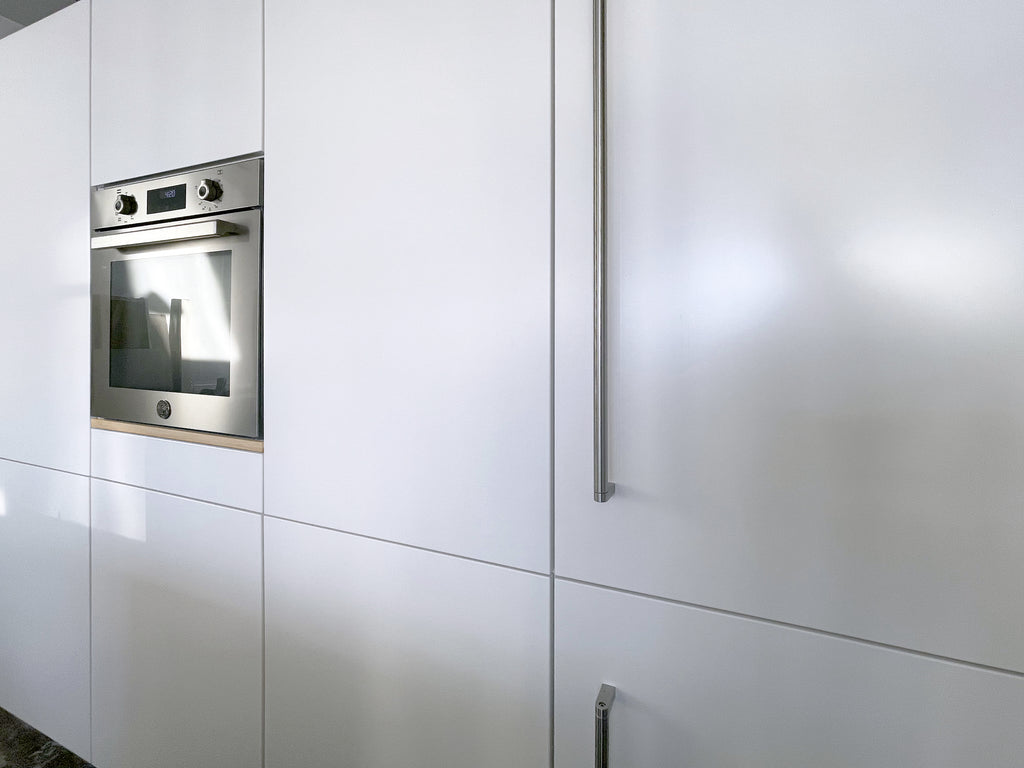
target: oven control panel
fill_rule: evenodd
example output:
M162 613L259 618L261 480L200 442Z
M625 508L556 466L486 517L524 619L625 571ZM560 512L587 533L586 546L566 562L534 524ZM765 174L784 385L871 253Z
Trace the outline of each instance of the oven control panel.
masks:
M91 218L93 230L99 231L114 228L144 224L217 212L262 206L262 162L259 158L214 166L159 177L98 186L93 189Z

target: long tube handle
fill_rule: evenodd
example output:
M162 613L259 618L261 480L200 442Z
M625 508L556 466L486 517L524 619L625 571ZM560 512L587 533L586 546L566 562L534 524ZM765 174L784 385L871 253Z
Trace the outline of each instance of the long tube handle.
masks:
M170 243L189 240L227 236L241 233L242 229L239 225L219 219L163 226L126 232L98 235L91 238L91 249L96 250L110 248L123 248L147 245Z
M602 684L595 703L595 768L608 768L609 726L609 717L611 708L615 698L616 688L607 684Z
M607 187L606 96L605 36L606 0L594 0L593 60L594 142L594 402L594 501L606 503L612 496L616 487L608 479L606 320L607 212L606 191Z

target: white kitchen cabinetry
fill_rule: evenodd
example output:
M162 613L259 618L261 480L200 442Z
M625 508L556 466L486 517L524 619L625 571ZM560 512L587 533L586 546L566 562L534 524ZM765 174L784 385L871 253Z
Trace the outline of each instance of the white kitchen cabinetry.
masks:
M561 576L792 623L987 665L1024 672L1024 515L1024 397L1024 228L1024 47L1024 6L1011 0L944 4L871 1L830 4L610 0L608 13L609 183L609 400L611 475L618 491L606 505L592 501L591 191L591 1L560 0L556 5L556 289L555 293L556 573Z
M0 661L0 705L76 753L88 759L90 755L89 707L89 479L81 476L0 460Z
M407 765L422 768L535 768L549 763L549 578L287 521L266 518L266 764L268 768L334 768L340 764L371 768Z
M92 480L92 558L93 762L100 768L178 768L186 764L249 768L261 765L262 707L262 661L261 516L99 480Z
M5 275L0 284L0 357L4 373L0 377L0 457L87 475L89 464L89 212L88 208L89 2L80 2L0 40L0 251Z
M172 3L159 0L94 0L92 18L92 183L98 184L200 164L262 150L263 105L262 94L262 52L263 10L261 0L180 0Z
M268 514L548 573L549 559L550 361L550 4L544 0L331 2L267 0L266 322L265 326L266 506Z
M555 768L575 768L593 761L595 698L602 682L618 688L610 713L609 768L756 766L760 768L865 768L869 766L899 766L903 768L1017 768L1024 753L1024 679L1017 675L995 672L836 637L558 580L555 593Z
M202 501L258 512L262 512L262 454L251 452L98 429L92 429L92 477L104 479Z

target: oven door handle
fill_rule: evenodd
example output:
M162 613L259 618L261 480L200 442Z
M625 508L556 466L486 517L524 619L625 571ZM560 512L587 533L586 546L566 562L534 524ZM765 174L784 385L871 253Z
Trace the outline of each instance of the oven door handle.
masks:
M226 236L243 232L244 228L232 223L217 219L174 225L136 231L99 235L91 238L91 249L96 250L110 248L123 248Z

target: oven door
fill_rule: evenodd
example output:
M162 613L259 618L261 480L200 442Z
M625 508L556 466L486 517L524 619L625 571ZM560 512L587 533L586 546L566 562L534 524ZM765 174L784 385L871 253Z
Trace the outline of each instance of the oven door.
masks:
M261 398L261 211L253 209L183 222L96 234L92 240L92 293L93 323L91 408L94 417L257 438L262 437Z

